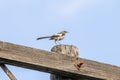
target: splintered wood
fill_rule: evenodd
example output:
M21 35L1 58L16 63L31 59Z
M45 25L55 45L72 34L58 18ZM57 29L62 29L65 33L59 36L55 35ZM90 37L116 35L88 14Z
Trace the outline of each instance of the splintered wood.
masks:
M79 52L78 48L72 45L58 45L54 47L50 50L53 52L59 53L60 54L64 54L70 56L76 57L75 63L73 65L77 68L75 69L80 70L80 68L83 64L83 61L82 63L78 57L79 57ZM75 80L64 76L51 74L51 80ZM79 80L80 80L80 79L79 78Z

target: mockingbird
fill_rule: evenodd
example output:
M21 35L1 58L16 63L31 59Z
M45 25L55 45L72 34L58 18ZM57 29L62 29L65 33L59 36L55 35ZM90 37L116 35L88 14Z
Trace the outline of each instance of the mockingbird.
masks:
M49 40L54 40L57 45L57 41L59 43L60 40L64 39L64 38L67 32L68 33L67 31L66 31L62 31L58 33L51 36L46 36L37 38L37 40L49 38Z

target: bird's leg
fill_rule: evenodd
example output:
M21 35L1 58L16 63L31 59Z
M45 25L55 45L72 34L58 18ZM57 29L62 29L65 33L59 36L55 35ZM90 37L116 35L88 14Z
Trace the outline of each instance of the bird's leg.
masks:
M58 41L56 41L59 43L60 46L62 44Z
M55 39L55 43L57 46L57 41Z

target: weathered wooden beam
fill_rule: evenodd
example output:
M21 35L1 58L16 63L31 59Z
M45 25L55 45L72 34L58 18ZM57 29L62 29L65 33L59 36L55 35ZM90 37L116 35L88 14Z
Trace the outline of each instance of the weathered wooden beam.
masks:
M84 63L84 64L81 68L79 72L74 66L74 62L75 64L76 58L74 57L68 56L63 54L59 54L43 50L31 48L29 47L18 45L5 42L4 41L4 46L2 41L0 41L0 48L1 46L0 53L0 63L4 63L16 66L27 68L40 71L56 74L61 75L63 75L67 77L76 78L85 78L91 80L119 80L120 78L120 67L115 66L98 62L84 59L80 59L85 62Z

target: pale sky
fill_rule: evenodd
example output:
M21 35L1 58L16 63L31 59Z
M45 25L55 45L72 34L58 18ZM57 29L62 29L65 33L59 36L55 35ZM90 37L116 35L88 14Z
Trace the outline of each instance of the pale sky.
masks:
M59 1L53 0L0 0L0 25L1 27L0 32L1 36L1 40L4 41L17 44L31 47L50 51L53 46L55 46L55 45L54 41L44 40L36 41L36 38L40 36L47 35L51 35L63 30L65 30L69 32L66 36L66 38L62 41L60 42L63 44L74 45L78 47L80 52L80 57L100 62L115 65L120 66L120 57L119 59L120 53L120 49L119 51L120 45L120 36L119 38L120 32L120 0L57 0ZM8 67L14 74L18 80L50 80L49 75L49 74L41 72L16 67L7 65L9 66ZM0 67L0 80L9 80L7 76L5 74Z

